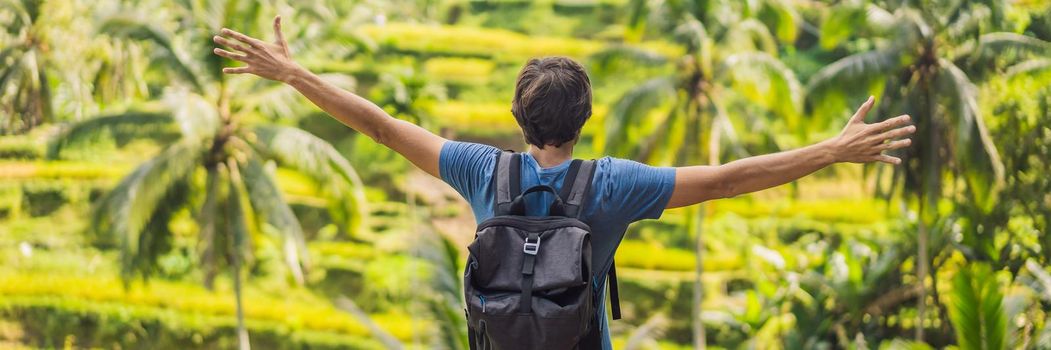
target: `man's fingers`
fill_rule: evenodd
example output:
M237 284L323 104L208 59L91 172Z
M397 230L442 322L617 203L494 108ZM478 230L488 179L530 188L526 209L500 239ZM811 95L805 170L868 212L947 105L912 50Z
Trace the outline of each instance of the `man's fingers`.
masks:
M221 29L221 34L229 36L254 48L261 48L263 43L259 40L248 36L239 32L226 28Z
M226 74L238 74L251 73L250 68L251 70L251 68L247 66L242 66L244 67L230 67L224 68L223 67L222 72Z
M897 117L885 120L879 123L874 124L874 132L882 132L882 131L907 125L911 121L911 117L908 115L902 115Z
M235 41L226 38L221 36L215 35L217 36L213 36L213 41L217 44L222 45L237 51L247 52L252 49L243 45L242 45Z
M227 58L243 62L246 56L245 54L231 52L218 48L213 49L213 51L216 55Z
M877 155L874 160L876 161L883 162L888 164L897 165L901 163L901 159L899 158L887 155L884 155L880 154L882 155Z
M863 122L867 114L871 109L874 104L874 97L870 96L866 102L862 104L853 116L851 117L850 122L853 123Z
M281 16L279 15L274 18L273 26L277 43L283 47L287 46L286 42L283 35L281 28Z
M893 150L903 148L911 145L911 139L904 139L900 140L897 140L886 143L880 146L882 150Z
M917 128L913 125L903 127L884 132L876 136L873 140L878 143L881 143L887 140L891 140L899 138L913 134Z

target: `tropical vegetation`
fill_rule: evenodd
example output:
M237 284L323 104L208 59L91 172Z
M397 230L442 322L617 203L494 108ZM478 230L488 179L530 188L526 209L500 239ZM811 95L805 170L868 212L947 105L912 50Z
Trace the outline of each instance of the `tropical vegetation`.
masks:
M632 225L616 254L624 319L611 323L615 349L755 348L796 349L1051 349L1051 107L1051 2L1022 0L770 0L320 1L0 0L0 331L0 348L258 348L467 349L460 280L474 217L456 192L416 169L396 154L333 120L287 86L245 75L223 76L220 68L237 64L212 54L211 36L224 26L271 40L270 19L280 14L295 60L332 82L376 102L391 114L452 138L523 150L523 141L508 107L516 72L531 56L566 55L585 63L594 85L595 110L581 137L576 157L620 156L659 166L714 165L757 154L803 146L833 136L869 94L879 102L868 123L909 113L918 130L901 166L840 164L781 188L664 212L662 219Z

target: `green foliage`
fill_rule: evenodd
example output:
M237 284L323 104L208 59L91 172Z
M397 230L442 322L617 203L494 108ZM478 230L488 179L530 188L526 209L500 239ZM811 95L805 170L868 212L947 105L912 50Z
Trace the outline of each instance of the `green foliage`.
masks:
M624 241L618 248L616 256L616 261L619 266L633 268L652 270L679 271L693 271L695 264L694 254L689 251L671 248L665 248L654 244L632 241Z
M532 37L504 30L482 29L463 26L439 26L402 23L390 23L383 26L367 26L360 29L367 35L382 45L401 51L458 56L491 58L503 62L511 62L518 63L532 57L555 55L562 55L574 57L585 57L601 49L602 44L596 41L551 37ZM674 57L679 52L676 47L661 43L642 44L644 48Z
M21 341L34 346L45 347L62 347L65 339L70 339L76 347L116 346L134 348L161 348L206 349L235 347L237 343L236 330L230 317L202 317L198 315L174 313L160 308L147 308L105 303L101 304L69 299L21 297L0 300L0 314L8 318L17 319L25 332ZM366 336L358 335L345 335L334 332L299 330L270 322L249 322L248 328L253 333L252 342L260 347L269 348L308 349L383 349L380 345Z
M864 22L866 14L865 6L849 4L845 4L841 6L831 7L826 14L827 18L821 25L820 40L820 45L823 49L828 50L832 49L851 37L857 28L856 24Z
M0 159L38 159L43 157L46 149L41 142L31 138L18 136L0 138Z
M75 125L63 131L61 135L57 136L49 146L47 152L48 158L55 159L60 157L59 151L65 148L73 148L89 146L90 138L104 134L115 139L117 146L123 146L132 140L138 138L155 138L163 140L172 138L178 132L174 128L172 117L165 113L133 111L114 115L100 116Z
M213 55L211 37L222 26L272 41L271 18L280 13L295 59L334 85L373 100L386 111L450 138L521 149L520 131L507 106L520 65L533 56L566 55L583 61L594 88L594 112L578 143L577 157L621 156L657 165L699 165L803 145L836 134L857 104L871 93L881 102L867 122L909 113L920 129L903 167L835 167L788 188L664 213L661 221L634 224L618 249L625 320L611 323L615 347L685 349L704 330L711 348L980 349L1051 348L1050 248L1051 98L1051 5L1038 1L932 1L644 0L259 2L237 1L0 0L0 251L0 347L233 348L243 327L256 348L466 348L461 295L462 246L473 223L454 192L433 185L398 154L335 121L288 86L247 76L223 76L218 68L239 64ZM929 259L913 258L920 240L928 244ZM925 291L925 315L914 304ZM873 187L884 199L865 199ZM914 342L918 322L926 336Z
M969 350L980 349L1002 349L1007 348L1007 318L1003 307L1004 298L1000 288L999 279L987 264L974 263L960 269L953 279L953 286L949 311L958 341L961 349Z
M330 144L306 132L296 128L272 126L262 126L254 130L254 134L258 141L254 144L257 150L265 156L278 162L282 165L296 170L322 185L326 196L333 199L329 205L332 216L344 229L355 235L366 235L364 222L367 211L363 183L353 166ZM262 170L262 166L254 166L252 170Z

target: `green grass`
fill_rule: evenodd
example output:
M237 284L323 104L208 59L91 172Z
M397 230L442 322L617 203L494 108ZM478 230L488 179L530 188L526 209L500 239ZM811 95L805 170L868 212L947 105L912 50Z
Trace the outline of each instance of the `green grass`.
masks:
M153 279L146 284L134 283L126 289L117 277L109 275L71 276L36 271L32 273L0 273L0 294L6 299L33 297L67 301L80 301L90 303L122 305L137 308L156 308L184 314L214 317L233 317L235 309L233 294L230 290L209 291L197 285ZM244 295L245 317L255 321L278 324L291 328L363 336L368 336L367 330L350 316L331 307L328 301L303 290L287 290L275 296L248 289ZM411 337L412 330L401 326L409 323L406 317L395 315L380 315L379 322L393 334L403 340Z
M584 58L608 46L606 42L556 37L536 37L505 30L462 26L427 25L404 23L390 23L383 26L370 25L362 28L364 34L374 39L382 45L396 51L413 52L424 54L489 58L499 61L520 64L529 58L556 55ZM670 57L679 57L682 52L682 48L661 42L647 42L638 46L643 49Z
M26 334L21 341L43 346L54 346L69 341L81 347L114 345L156 347L192 347L196 348L229 347L235 344L236 318L226 315L191 314L167 308L46 296L5 296L0 302L0 315L19 321ZM382 349L378 344L365 335L322 331L293 327L283 323L249 318L246 322L252 342L267 347Z

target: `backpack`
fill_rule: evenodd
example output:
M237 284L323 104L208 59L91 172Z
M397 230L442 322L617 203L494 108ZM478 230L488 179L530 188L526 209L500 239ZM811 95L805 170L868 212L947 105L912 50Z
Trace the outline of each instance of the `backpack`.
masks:
M587 199L595 169L595 161L572 160L560 192L547 185L537 185L522 192L520 178L521 154L503 151L497 158L493 182L494 216L478 225L474 241L469 246L469 254L464 274L464 289L469 341L471 350L532 349L600 349L602 340L596 315L600 301L598 279L592 265L591 228L579 218ZM549 209L549 217L528 217L525 212L525 197L538 192L548 192L555 195ZM620 319L615 270L612 265L609 273L612 318Z

